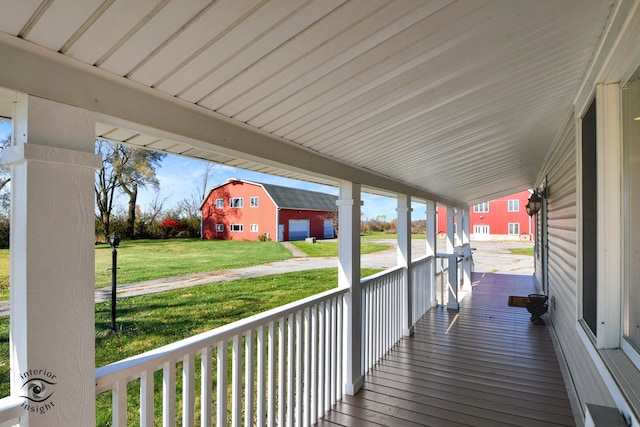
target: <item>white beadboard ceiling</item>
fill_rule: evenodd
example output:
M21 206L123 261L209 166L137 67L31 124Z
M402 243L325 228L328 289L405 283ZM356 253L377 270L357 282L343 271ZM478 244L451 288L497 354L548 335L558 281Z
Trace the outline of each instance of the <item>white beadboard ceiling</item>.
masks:
M406 190L414 195L466 205L529 188L537 178L543 159L569 112L595 56L616 1L612 0L183 0L0 0L0 87L0 114L10 115L9 105L20 91L97 111L96 136L264 172L336 185L335 178L353 180L380 190Z

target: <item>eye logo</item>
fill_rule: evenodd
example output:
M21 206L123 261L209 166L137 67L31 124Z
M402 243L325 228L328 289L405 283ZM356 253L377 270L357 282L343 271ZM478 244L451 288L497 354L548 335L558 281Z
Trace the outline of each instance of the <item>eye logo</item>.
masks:
M48 399L53 395L53 391L51 391L49 386L55 385L57 383L50 382L44 379L40 378L31 378L22 385L22 388L27 395L21 396L33 402L38 403L42 402Z

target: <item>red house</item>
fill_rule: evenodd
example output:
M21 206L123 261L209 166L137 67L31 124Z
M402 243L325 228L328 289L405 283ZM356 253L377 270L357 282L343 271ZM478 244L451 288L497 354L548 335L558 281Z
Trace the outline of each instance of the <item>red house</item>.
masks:
M470 206L470 220L471 238L478 240L508 240L533 239L535 230L533 221L526 212L525 206L531 193L526 190L511 195ZM445 233L447 229L446 207L438 207L438 233Z
M248 240L259 240L261 236L279 241L301 240L311 237L322 239L335 237L334 227L337 209L336 205L337 197L329 194L263 183L259 183L229 178L227 182L210 190L201 207L202 213L202 239Z

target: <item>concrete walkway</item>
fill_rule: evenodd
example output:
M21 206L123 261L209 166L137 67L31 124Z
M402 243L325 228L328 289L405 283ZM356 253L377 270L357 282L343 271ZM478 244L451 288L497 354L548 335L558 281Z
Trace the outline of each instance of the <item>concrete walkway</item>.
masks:
M285 241L284 245L291 251L294 258L282 261L242 268L187 275L119 285L117 287L117 299L122 298L157 293L189 287L241 279L298 271L326 268L338 268L338 257L308 257L292 244ZM473 242L475 271L480 272L516 274L533 274L533 258L514 255L509 253L509 248L532 247L532 242ZM387 250L369 254L362 255L361 268L391 268L397 265L397 254L394 240L384 240L376 243L390 244L391 248ZM412 240L412 258L416 259L426 254L426 244L420 240ZM111 286L95 289L95 302L111 301ZM9 301L0 301L0 317L5 317L9 315Z

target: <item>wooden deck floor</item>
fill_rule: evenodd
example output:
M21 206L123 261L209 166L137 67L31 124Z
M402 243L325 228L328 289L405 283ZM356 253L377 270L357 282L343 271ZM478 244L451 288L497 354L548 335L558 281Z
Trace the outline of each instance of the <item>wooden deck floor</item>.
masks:
M458 312L435 307L417 323L414 337L402 340L377 368L366 375L364 388L353 397L347 396L317 425L324 426L361 426L378 425L398 427L405 426L576 426L547 326L532 325L526 308L508 307L508 295L525 295L534 292L532 276L475 273L473 277L474 289L464 299Z

